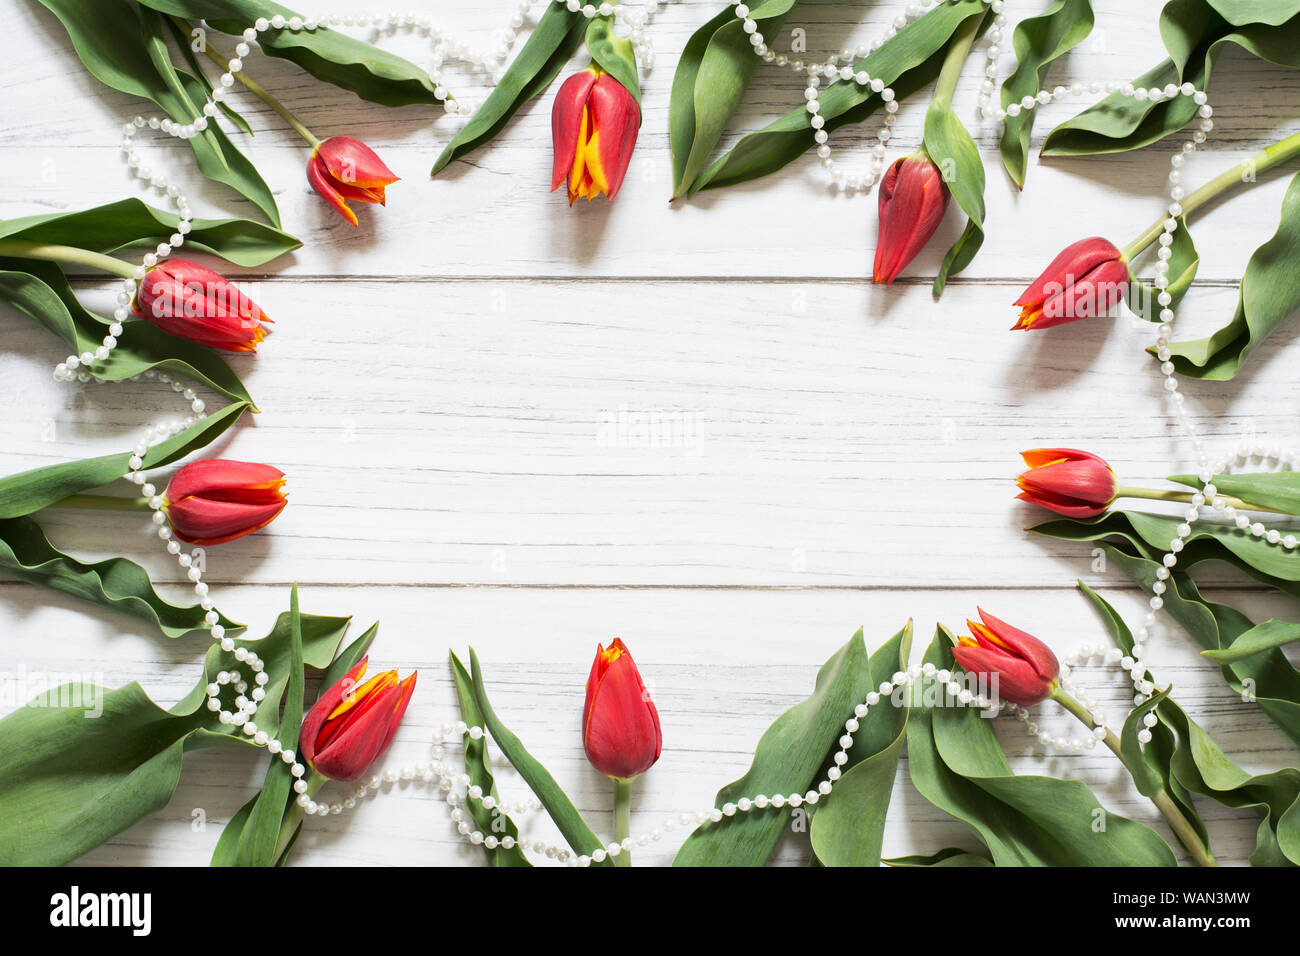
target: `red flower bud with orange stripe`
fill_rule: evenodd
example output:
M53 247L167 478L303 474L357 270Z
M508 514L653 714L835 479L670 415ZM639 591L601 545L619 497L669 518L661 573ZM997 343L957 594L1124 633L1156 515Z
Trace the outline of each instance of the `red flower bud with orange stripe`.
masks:
M571 76L562 85L553 104L552 127L554 153L552 191L567 181L570 206L579 197L591 199L603 191L611 201L616 196L624 180L637 138L641 115L637 98L610 74L594 65Z
M1118 248L1104 238L1094 237L1076 242L1061 252L1021 295L1014 304L1021 307L1021 313L1012 330L1046 328L1100 315L1110 311L1122 299L1129 282L1128 264Z
M284 473L269 465L218 459L209 459L186 464L175 473L165 492L164 513L175 535L183 541L202 546L214 545L234 540L264 527L278 516L288 501L283 489Z
M887 170L880 184L878 210L878 234L873 271L873 282L891 284L927 243L939 226L950 200L950 192L938 168L926 152L922 150L898 160Z
M222 350L252 352L266 335L261 323L271 321L257 305L223 276L194 262L181 259L171 259L151 268L140 283L132 306L136 315L171 335Z
M624 781L634 778L647 771L659 758L662 747L662 736L658 714L636 666L621 639L616 638L608 648L599 645L586 686L586 699L583 721L583 743L588 759L597 770L614 779Z
M359 226L358 217L349 205L349 201L382 205L386 204L385 188L399 179L368 146L356 139L345 136L334 136L318 144L312 152L307 168L307 177L314 190L355 227Z
M1037 703L1051 696L1057 685L1060 666L1055 654L1040 640L988 614L977 608L982 623L967 621L972 637L961 638L953 651L954 658L965 670L978 675L992 685L996 679L996 694L1000 699L1023 706Z
M325 691L303 720L300 733L299 749L304 761L325 777L341 781L354 781L365 775L375 761L389 746L398 728L415 687L418 671L399 681L396 670L384 672L359 685L367 669L368 657L358 662L344 677Z
M1104 513L1117 496L1119 488L1114 471L1105 460L1089 452L1064 448L1046 448L1022 452L1022 458L1030 468L1016 479L1021 490L1017 497L1072 518L1092 518Z

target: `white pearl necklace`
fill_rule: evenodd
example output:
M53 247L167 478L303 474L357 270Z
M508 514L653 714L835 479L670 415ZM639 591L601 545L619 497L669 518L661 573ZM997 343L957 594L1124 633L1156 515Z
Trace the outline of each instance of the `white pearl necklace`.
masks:
M929 663L898 672L858 705L846 723L826 778L804 794L759 794L665 820L661 826L580 856L563 846L479 832L464 807L471 800L490 812L524 814L541 808L535 796L511 806L486 793L441 758L447 738L483 740L486 731L461 722L444 725L434 740L432 761L374 775L343 799L322 803L309 794L305 767L280 740L259 729L253 719L269 682L260 656L227 638L202 575L198 551L184 553L167 525L160 496L141 470L148 448L206 417L205 405L192 388L166 374L149 371L138 377L167 383L191 404L187 418L150 427L133 451L127 476L148 500L158 535L194 584L212 639L235 658L235 666L219 672L206 689L207 709L291 767L298 804L307 815L336 815L402 780L438 785L458 833L470 844L492 849L518 847L575 867L601 862L663 838L679 826L690 827L758 810L815 804L831 794L868 710L921 677L939 680L959 705L988 708L992 702L961 687L952 674ZM496 82L534 0L522 0L495 50L480 54L440 32L429 16L420 13L258 18L243 34L201 115L184 125L162 117L138 117L123 127L122 154L133 175L171 200L179 217L176 233L146 256L122 284L109 333L95 351L69 356L53 370L56 381L101 382L88 369L109 357L129 315L129 305L147 271L182 246L192 227L192 212L183 191L143 163L135 148L135 134L145 126L183 140L202 133L217 113L259 34L271 30L313 30L321 26L411 30L434 41L431 72L436 95L448 113L470 115L478 105L453 96L441 80L444 63L452 60L489 73ZM1160 237L1155 281L1162 310L1156 343L1164 387L1196 453L1203 490L1194 497L1158 571L1149 610L1131 654L1086 644L1062 662L1061 686L1073 690L1071 668L1100 660L1126 670L1134 683L1136 705L1148 700L1155 689L1142 658L1172 568L1206 502L1251 535L1294 550L1298 538L1249 520L1218 496L1211 479L1253 456L1271 458L1284 468L1300 464L1300 455L1246 447L1211 467L1203 444L1183 406L1168 348L1173 317L1167 267L1183 199L1180 166L1213 127L1207 95L1189 84L1146 90L1124 83L1091 83L1085 88L1091 94L1119 92L1142 101L1191 96L1200 108L1201 128L1171 161L1169 218ZM938 0L923 0L908 7L872 45L832 55L822 64L807 65L771 51L744 2L733 4L756 54L766 62L809 75L804 97L820 160L836 185L869 190L880 177L898 106L893 90L879 79L845 65L870 54ZM880 94L886 113L867 172L848 175L832 158L818 97L821 77L855 82ZM1005 19L1002 0L991 0L994 23L987 35L986 64L979 102L980 116L1000 120L1086 90L1082 83L1042 91L1004 109L991 107ZM553 1L588 18L613 15L627 27L642 72L651 70L654 56L643 31L665 0L649 0L642 10L570 0ZM1065 739L1040 730L1023 707L1002 703L1044 747L1076 752L1091 748L1109 732L1102 713L1086 693L1077 692L1095 727L1087 738ZM1137 739L1149 743L1158 717L1148 712ZM220 699L226 687L235 690L232 710Z

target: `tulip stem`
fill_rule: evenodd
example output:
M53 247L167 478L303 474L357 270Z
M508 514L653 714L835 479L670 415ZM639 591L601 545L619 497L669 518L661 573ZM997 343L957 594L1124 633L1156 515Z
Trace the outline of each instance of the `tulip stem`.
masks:
M249 77L244 69L233 75L246 88L281 117L314 149L320 145L321 140L293 114L290 110L258 83ZM229 58L218 52L208 43L205 48L206 55L223 70L227 70Z
M1208 847L1196 829L1170 797L1165 789L1162 787L1148 797L1166 820L1177 837L1198 865L1206 867L1219 866ZM1091 713L1072 696L1063 690L1058 684L1051 695L1053 699L1091 730L1094 725ZM1137 779L1136 773L1124 755L1118 737L1107 728L1102 742L1120 761L1132 776Z
M18 258L39 259L62 264L83 266L123 278L134 278L134 266L117 258L89 250L71 246L27 242L19 240L0 240L0 257L6 256Z
M932 103L950 103L959 78L981 25L987 15L987 9L983 14L969 16L953 33L936 85Z
M615 842L620 842L626 839L630 833L630 809L632 780L625 780L614 778L614 836ZM624 850L613 860L616 866L631 866L630 852Z
M1184 503L1191 503L1193 492L1181 491L1169 489L1155 489L1125 486L1116 487L1115 498L1127 497ZM1292 513L1265 507L1233 497L1220 495L1225 504L1236 509L1288 515Z
M149 500L141 497L128 497L92 494L73 494L46 507L122 511L150 511Z
M1270 145L1260 152L1226 170L1181 200L1182 216L1189 214L1232 187L1245 182L1253 182L1258 174L1293 157L1300 153L1300 131ZM1154 242L1164 230L1167 214L1156 221L1134 241L1121 250L1121 256L1129 261Z

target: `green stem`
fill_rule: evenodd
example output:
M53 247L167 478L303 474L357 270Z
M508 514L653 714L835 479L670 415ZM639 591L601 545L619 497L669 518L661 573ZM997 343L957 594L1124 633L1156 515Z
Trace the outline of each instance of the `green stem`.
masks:
M148 499L92 494L74 494L51 504L47 507L121 511L150 511Z
M625 780L614 778L614 837L616 842L621 842L629 836L630 830L630 804L632 780ZM631 866L630 853L624 849L615 859L615 865L624 867Z
M1184 503L1191 503L1193 492L1168 489L1155 489L1125 486L1117 486L1115 498L1136 498ZM1226 504L1237 509L1287 515L1291 515L1291 512L1265 507L1234 497L1219 495Z
M0 255L19 258L39 259L62 264L83 266L123 278L133 278L135 268L130 264L110 256L71 246L27 242L19 240L0 240Z
M1198 865L1206 867L1218 866L1217 862L1195 828L1169 796L1162 788L1149 797L1168 823L1179 840L1191 855ZM1058 685L1052 693L1052 698L1091 730L1094 726L1091 714L1081 704ZM1102 741L1114 754L1136 780L1136 774L1123 754L1119 739L1108 728Z
M950 103L959 77L982 23L987 15L987 10L984 14L969 16L953 33L936 85L932 103Z
M1181 201L1184 216L1191 213L1222 193L1241 183L1254 180L1256 175L1295 156L1300 153L1300 131L1270 145L1260 152L1226 170L1190 194ZM1126 260L1130 260L1155 241L1164 230L1166 215L1157 220L1135 240L1121 250L1121 256Z
M239 82L286 121L314 150L322 141L286 107L264 88L250 77L242 70L234 75ZM224 71L227 69L229 59L216 51L217 50L208 43L205 47L205 54Z
M272 858L273 863L278 862L288 847L294 835L304 816L304 809L299 806L295 797L292 807L282 823L277 842ZM309 777L306 796L314 796L324 783L326 779L322 774L314 773Z

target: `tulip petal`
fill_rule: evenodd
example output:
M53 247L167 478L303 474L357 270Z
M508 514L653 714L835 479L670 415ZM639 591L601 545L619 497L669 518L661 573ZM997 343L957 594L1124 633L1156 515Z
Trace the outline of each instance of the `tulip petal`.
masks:
M316 742L321 726L343 697L367 671L368 655L356 663L341 679L324 691L305 717L301 726L299 748L300 754L308 764L313 762L316 752Z
M592 88L588 100L593 134L585 152L587 166L591 173L595 188L613 200L621 187L631 160L641 120L640 108L635 98L609 73L601 73Z
M1027 287L1013 304L1017 306L1040 305L1049 297L1048 284L1063 284L1069 274L1077 278L1085 275L1106 261L1119 258L1119 250L1107 240L1101 237L1089 237L1071 244L1058 254L1041 274Z
M1028 450L1021 452L1021 457L1030 468L1037 468L1062 461L1082 461L1086 460L1099 462L1105 465L1105 460L1095 454L1081 450L1066 448L1043 448Z
M341 186L353 186L364 189L385 187L399 180L372 149L360 141L348 136L334 136L321 143L314 153L320 158L331 179Z
M1029 661L1037 673L1046 680L1054 680L1059 672L1060 668L1059 662L1054 653L1040 640L1029 634L990 615L981 608L976 608L985 626L995 634L999 642L1017 655Z
M349 206L329 175L324 163L317 154L313 154L307 165L307 178L313 189L355 227L359 227L359 222L357 216Z
M388 730L379 748L379 753L382 754L389 746L398 728L408 706L415 687L418 671L413 673L399 683L399 695L389 719Z
M582 133L583 120L589 93L597 78L596 71L589 69L573 74L561 86L554 101L552 113L553 162L552 190L558 188L569 176L575 165L575 159L580 138L585 139Z
M287 499L271 504L249 504L188 498L166 505L167 517L176 536L187 543L206 546L226 543L261 529L277 517L287 503Z
M167 487L166 494L170 499L176 500L196 495L231 500L267 500L277 496L286 476L281 470L267 464L221 459L205 459L187 464L177 471Z

